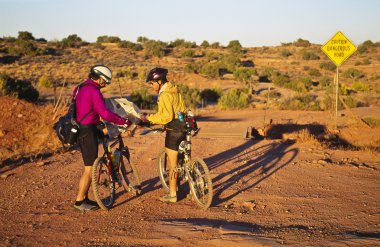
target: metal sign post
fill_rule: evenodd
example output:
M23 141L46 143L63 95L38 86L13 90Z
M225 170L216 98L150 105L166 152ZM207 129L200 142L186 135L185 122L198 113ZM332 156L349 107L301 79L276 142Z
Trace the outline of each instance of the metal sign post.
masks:
M339 66L350 56L357 50L356 46L339 30L334 36L321 47L321 49L335 64L337 66L336 71L336 80L334 80L336 83L335 116L335 129L337 129L338 106L339 90Z

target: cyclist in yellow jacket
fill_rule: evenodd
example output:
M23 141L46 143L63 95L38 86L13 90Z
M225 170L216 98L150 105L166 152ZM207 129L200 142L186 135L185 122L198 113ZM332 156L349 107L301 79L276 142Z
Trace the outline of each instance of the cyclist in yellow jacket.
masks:
M183 99L176 86L172 85L167 79L168 70L164 68L154 68L149 73L147 77L146 82L150 84L152 88L158 95L158 111L154 114L146 116L142 115L141 119L145 122L149 122L153 124L159 124L164 125L167 129L165 141L165 151L168 157L169 181L169 186L170 190L169 194L160 198L161 201L174 203L177 202L177 197L176 193L177 189L177 178L176 165L178 161L178 149L179 145L185 138L185 122L179 120L179 113L185 114L187 110L184 105Z

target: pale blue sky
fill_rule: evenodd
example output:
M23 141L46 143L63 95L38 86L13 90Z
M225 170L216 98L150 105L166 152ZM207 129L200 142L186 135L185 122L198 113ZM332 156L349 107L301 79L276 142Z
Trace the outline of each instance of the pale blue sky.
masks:
M7 36L17 37L19 31L27 31L32 32L35 38L56 39L60 40L71 34L76 34L83 39L90 42L95 42L97 37L102 35L117 36L124 40L136 42L137 37L141 36L166 42L180 38L200 44L203 40L220 43L226 46L230 40L239 40L244 47L281 45L281 43L292 42L300 38L306 39L313 43L323 44L328 40L338 31L342 31L356 46L366 40L380 41L380 0L226 0L190 0L186 1L176 0L95 0L0 0L0 37Z

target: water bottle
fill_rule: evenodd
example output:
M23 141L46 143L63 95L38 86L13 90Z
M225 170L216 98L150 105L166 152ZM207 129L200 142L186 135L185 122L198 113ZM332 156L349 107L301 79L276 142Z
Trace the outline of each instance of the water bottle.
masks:
M69 134L67 138L67 143L68 145L72 145L76 142L79 132L79 130L77 126L73 125L71 129L70 130Z
M178 113L178 118L180 122L183 122L184 120L184 116L182 112L178 112L177 115Z

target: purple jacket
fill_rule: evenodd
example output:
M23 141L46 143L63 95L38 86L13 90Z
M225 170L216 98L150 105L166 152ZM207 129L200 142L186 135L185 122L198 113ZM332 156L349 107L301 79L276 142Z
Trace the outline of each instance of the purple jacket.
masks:
M83 86L80 88L78 94L76 98L76 120L79 121L91 110L91 112L79 123L88 125L91 124L96 124L100 121L100 117L105 120L113 123L119 125L123 125L126 121L125 119L119 116L108 109L105 102L102 94L100 91L100 86L95 82L90 79L88 79L83 82L90 85ZM73 92L73 96L77 90L77 86Z

